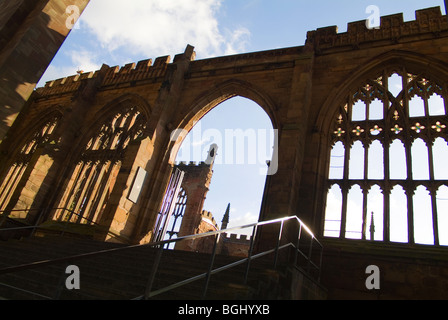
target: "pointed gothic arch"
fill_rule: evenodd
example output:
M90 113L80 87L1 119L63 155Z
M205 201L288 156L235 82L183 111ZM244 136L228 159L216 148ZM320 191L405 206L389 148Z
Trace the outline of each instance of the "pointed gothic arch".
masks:
M322 120L322 124L332 119L332 123L327 123L328 147L326 153L330 158L332 147L341 142L345 149L343 169L344 173L342 179L328 179L328 185L338 184L342 187L343 201L339 238L345 239L345 231L350 224L348 201L350 186L361 185L364 200L359 204L363 209L363 224L367 222L368 195L369 189L375 184L381 188L384 197L383 236L384 242L395 241L439 245L439 231L436 195L438 186L448 184L448 181L436 180L434 172L433 146L437 138L445 137L447 133L448 115L446 108L448 100L447 82L442 80L447 70L436 70L425 64L424 60L414 61L415 55L394 52L386 55L387 59L377 63L366 72L342 85L343 91L339 93L340 99L322 112L328 115L328 119ZM391 192L398 187L402 188L406 202L406 218L399 225L407 225L406 234L407 240L402 236L391 235L391 231L397 224L393 210ZM370 179L369 174L369 150L376 141L380 143L385 151L382 156L384 177L380 179ZM430 195L431 220L424 224L417 219L421 216L419 207L415 200L415 192L424 186ZM396 172L391 170L396 152L390 147L397 141L402 142L404 153L404 162L399 166L406 169L405 175L395 177ZM383 117L372 119L368 117L370 104L376 99L380 100L383 110ZM439 111L431 113L429 99L434 95L440 96L443 101L438 107ZM356 160L352 154L351 146L361 143L364 156ZM416 96L422 100L421 107L417 112L412 110L411 100ZM420 229L424 225L431 225L432 232L425 241ZM358 103L364 107L364 114L353 109ZM360 166L360 176L353 177L350 173ZM391 85L397 85L401 89L392 94ZM391 79L394 74L399 81L395 83ZM366 238L366 227L361 237ZM328 166L328 173L332 172ZM410 56L414 59L405 59Z
M68 220L72 222L90 224L99 222L106 207L109 198L114 189L120 170L129 146L145 136L150 109L147 108L143 100L133 95L125 95L111 102L96 115L91 126L84 126L85 130L77 147L73 148L74 152L67 170L67 175L56 201L55 207L60 208L53 211L53 219L63 221Z
M11 215L17 218L29 218L29 210L33 205L34 197L37 195L36 186L41 186L43 182L42 177L47 176L53 154L50 154L57 145L60 138L60 132L57 130L61 122L62 114L58 108L53 108L40 116L37 122L30 124L30 130L20 134L15 142L16 144L10 153L9 158L5 160L2 172L0 174L0 215ZM16 208L16 205L25 210L19 213L10 211ZM49 157L47 162L43 164L39 162L42 157ZM25 189L27 196L22 195Z
M177 134L172 136L171 145L167 148L170 150L169 155L169 163L174 163L175 158L182 143L187 134L191 131L195 124L210 111L225 101L238 96L249 99L259 105L266 113L270 119L274 129L278 128L279 124L276 113L277 108L273 100L263 90L248 82L236 79L232 79L221 83L212 90L205 91L198 95L194 100L194 104L188 108L189 112L181 119L176 127Z

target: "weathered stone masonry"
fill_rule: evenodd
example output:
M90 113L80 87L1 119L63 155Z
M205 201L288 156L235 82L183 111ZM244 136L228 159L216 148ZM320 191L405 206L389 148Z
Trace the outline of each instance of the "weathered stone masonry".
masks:
M3 1L0 6L0 140L2 140L35 88L36 85L71 30L67 26L67 20L70 16L66 12L68 6L73 5L79 9L79 14L83 11L90 0L19 0L15 1Z
M168 56L127 65L121 68L104 65L100 70L53 81L35 91L0 147L1 155L0 179L5 182L8 176L17 178L13 188L1 190L7 197L0 209L39 209L28 214L25 219L32 224L38 217L36 212L43 213L42 220L56 218L54 208L59 206L64 192L77 181L79 190L78 205L83 206L82 199L89 199L104 206L98 206L97 223L134 243L149 241L161 201L166 188L177 151L183 140L171 141L171 133L176 129L191 130L195 122L220 103L234 96L246 97L259 104L270 117L274 128L279 130L278 158L278 172L268 178L260 216L261 220L297 215L318 235L322 235L333 124L336 114L347 96L367 79L386 69L392 71L402 67L415 73L423 73L447 87L448 71L448 22L438 7L416 11L416 20L404 23L402 14L382 17L380 29L367 30L364 21L350 23L346 33L337 33L336 27L328 27L309 32L304 46L243 54L195 61L193 47L189 46L172 60ZM81 180L74 175L80 154L90 147L96 133L103 156L93 170L86 158L86 168L106 179L97 180L88 178ZM111 122L116 130L108 130L107 119L119 118L132 108L147 121L139 127ZM138 202L134 203L127 198L138 167L144 168L148 174ZM57 124L49 136L42 133L24 162L22 148L36 132L41 132L50 119L57 119ZM337 288L329 294L361 292L362 288L340 289L345 285L334 283L337 278L328 266L327 286ZM328 261L348 252L341 252L337 245L330 242L325 245L331 253ZM126 126L128 134L126 142L120 141L120 133ZM113 155L115 171L109 170L108 154ZM20 174L11 169L20 162L25 164ZM107 190L107 201L100 200L98 190ZM447 263L438 261L434 267L441 271ZM115 148L113 142L124 143L121 149ZM359 252L348 258L354 260Z

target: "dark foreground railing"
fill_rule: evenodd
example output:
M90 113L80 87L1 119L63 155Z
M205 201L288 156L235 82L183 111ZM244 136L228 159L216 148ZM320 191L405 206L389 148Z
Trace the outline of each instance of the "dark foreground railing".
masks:
M148 280L145 291L142 295L134 298L134 300L150 299L161 294L199 280L205 279L202 291L202 299L206 298L211 276L240 265L246 264L244 284L247 283L251 265L254 260L271 255L273 267L277 268L281 253L287 249L292 249L293 255L285 254L289 263L299 269L306 275L319 283L321 270L323 246L315 237L309 228L298 217L287 217L268 221L260 222L230 229L194 235L158 242L140 245L132 245L83 254L19 265L0 269L0 275L9 274L25 270L30 270L45 266L51 266L66 262L75 263L80 260L100 256L106 255L139 247L151 247L158 250L148 276ZM210 261L206 272L197 275L160 289L153 290L154 284L163 254L171 244L200 239L214 236L214 245L210 257ZM247 229L252 229L252 236L246 257L234 262L214 269L218 245L221 238L225 233L233 233ZM260 231L262 227L269 228L269 239L275 239L271 248L265 248L265 244L263 250L256 250L255 246L259 238L267 234ZM37 293L34 294L40 298L59 299L65 282L61 281L54 298L47 297ZM0 232L15 229L10 228L6 229L0 229ZM37 226L24 228L38 228ZM17 290L25 291L17 287ZM11 288L11 285L4 285ZM278 228L278 232L274 231ZM34 293L26 291L30 294Z

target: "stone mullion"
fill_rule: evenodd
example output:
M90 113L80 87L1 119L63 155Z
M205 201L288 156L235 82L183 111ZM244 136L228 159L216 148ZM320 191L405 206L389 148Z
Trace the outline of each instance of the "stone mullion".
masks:
M362 186L363 198L363 205L362 210L363 208L362 225L362 240L366 240L366 236L365 232L366 230L367 216L368 195L368 191L370 187L368 180L369 158L369 150L370 146L367 141L364 145L364 185ZM368 130L365 131L368 132Z
M82 178L84 174L87 171L88 167L88 163L87 165L85 161L83 161L78 165L76 165L73 173L72 176L76 174L76 178L73 180L70 191L67 191L63 197L59 202L60 203L59 207L63 207L61 208L72 210L71 205L75 200L76 195L81 183L82 183ZM62 220L64 215L62 211L61 214L59 218L57 219Z
M95 214L95 209L96 205L92 202L96 199L98 193L101 188L103 175L105 171L105 167L107 164L108 158L108 153L104 150L98 150L93 152L95 152L94 159L97 159L97 163L96 168L98 173L94 183L89 186L89 190L87 198L88 198L88 204L83 208L83 212L87 212L86 219L92 219ZM100 184L95 182L100 181ZM112 135L110 141L113 137ZM99 173L98 171L99 167Z
M109 187L110 187L111 180L112 174L116 168L120 168L122 166L117 163L121 163L119 159L120 155L124 154L125 150L118 149L114 151L112 158L107 159L107 153L104 153L102 159L103 164L102 169L103 179L101 179L100 190L96 192L102 196L98 197L98 196L95 197L97 200L93 207L95 209L93 213L89 216L93 221L97 221L99 217L100 212L98 210L98 206L100 207L100 211L106 195L103 191Z
M408 78L407 74L403 74L402 77L404 91L403 98L403 104L404 110L406 115L404 121L404 131L405 133L403 142L405 147L406 162L407 168L407 179L404 187L407 200L407 219L408 239L408 243L413 244L415 243L414 234L414 219L413 200L414 190L412 166L412 154L411 150L412 146L412 142L410 137L412 137L411 127L409 115L410 113L409 104L410 98L408 94L409 85L408 84Z
M100 160L95 166L92 178L90 181L85 193L82 210L80 213L80 219L89 219L92 214L91 211L93 208L93 201L100 185L97 181L101 181L103 170L104 165ZM86 222L89 223L89 221Z
M22 164L16 165L14 164L15 167L8 180L2 192L3 199L1 200L0 209L4 210L8 202L12 195L13 191L16 187L20 180L19 176L20 178L22 176L27 166L27 164Z
M437 191L435 188L431 188L430 192L431 198L432 211L433 221L433 225L434 245L436 245L436 246L440 245L440 241L438 224L438 216L437 201L436 197Z
M92 199L93 203L90 209L90 212L88 216L88 219L94 222L98 219L99 211L101 208L107 193L108 192L104 192L108 187L110 183L111 173L113 171L114 165L112 161L108 161L102 165L101 171L99 177L100 183L95 194Z
M82 204L82 199L83 199L86 192L86 185L88 185L90 181L94 171L95 165L96 164L92 162L88 167L86 170L85 179L84 178L83 180L81 176L81 182L79 186L80 187L76 189L76 193L74 196L73 201L75 204L72 210L76 213L80 214L80 207ZM78 223L80 222L80 216L77 216L77 218L75 218Z
M430 193L431 195L431 199L433 218L434 243L436 246L440 245L439 224L438 219L437 196L437 190L438 192L437 186L435 182L434 160L433 149L433 141L431 141L429 152L430 156L430 164L431 180L432 180ZM442 96L444 104L444 111L445 119L448 112L448 98L447 87L448 89L447 83L444 83L442 91ZM446 134L441 136L447 141Z
M433 226L434 245L439 245L439 238L438 221L438 217L437 202L436 197L437 191L435 183L434 157L433 150L433 146L434 140L430 137L429 142L427 144L430 175L430 180L428 189L430 193L432 210ZM431 137L431 133L428 128L428 130Z
M347 137L345 145L344 166L343 182L341 186L342 197L341 220L340 233L339 238L345 239L346 229L347 216L347 212L348 192L350 187L348 182L349 174L349 166L350 152L351 148L350 147L351 143L347 143Z
M415 192L414 188L412 168L413 168L412 163L412 159L411 148L412 144L406 137L405 144L405 148L407 168L407 181L405 187L405 192L407 199L407 211L408 239L408 243L415 244L414 229L414 215L413 196Z
M390 196L391 192L390 175L390 151L391 139L390 137L392 125L390 116L389 115L390 109L389 111L390 102L388 94L385 94L384 98L383 107L383 115L385 120L384 125L383 132L384 136L383 149L383 159L384 164L383 168L384 172L384 184L382 189L383 197L383 241L389 244L390 240ZM389 88L389 79L385 70L383 76L383 84L384 88Z
M97 158L97 163L95 166L95 178L91 180L87 189L86 190L86 196L85 196L87 203L82 209L82 213L83 219L86 212L87 214L87 219L91 219L95 214L96 208L96 204L92 203L95 199L99 191L102 187L103 182L102 179L107 162L110 161L112 168L118 157L120 150L116 150L106 149L106 150L98 151L94 152L99 155L98 158L95 154L95 158ZM111 135L109 141L114 140L116 135ZM108 151L113 151L111 158L109 160L110 154ZM100 181L100 183L96 182Z
M390 242L390 194L391 190L390 179L390 147L389 134L386 130L385 137L386 135L386 140L384 148L384 176L385 182L383 188L383 196L384 198L383 203L383 242Z
M366 240L366 234L367 216L368 197L368 188L364 187L362 191L363 191L363 215L362 220L363 218L362 231L362 240Z

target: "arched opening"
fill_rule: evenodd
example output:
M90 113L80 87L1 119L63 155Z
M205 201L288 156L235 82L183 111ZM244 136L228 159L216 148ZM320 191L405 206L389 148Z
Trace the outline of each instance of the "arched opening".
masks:
M364 147L361 141L356 141L353 145L350 151L349 175L349 179L364 179L364 172L365 156L365 152Z
M411 150L412 156L412 166L413 178L416 180L429 180L430 175L429 170L428 149L425 143L422 139L418 139L413 142Z
M326 214L324 226L324 236L327 237L338 238L340 235L341 225L342 203L342 192L340 187L336 184L331 187L331 188L328 192L327 196L326 207Z
M432 210L431 197L427 189L423 186L419 186L415 192L413 198L414 226L414 232L415 242L419 244L427 244L434 245L433 219L432 214Z
M230 202L230 219L228 227L242 226L251 223L257 222L259 218L268 168L267 162L272 160L275 134L271 120L267 113L255 102L247 98L237 96L218 104L194 125L192 129L185 137L176 156L176 163L183 162L191 163L192 161L199 163L206 160L211 144L217 144L218 150L213 165L213 174L204 204L203 209L212 213L215 220L219 225L222 220L227 207Z
M112 193L129 146L135 141L142 137L147 124L147 118L139 107L129 106L122 106L121 108L117 108L105 115L103 119L94 125L92 129L84 138L80 146L80 153L69 170L71 172L60 191L57 201L58 205L53 215L54 220L74 222L80 224L97 224L101 219Z
M448 246L448 186L441 186L438 190L436 199L438 216L437 218L438 222L439 240L440 245Z
M329 179L343 179L344 171L345 148L342 142L340 141L336 143L332 149L331 153L330 168Z
M61 115L58 111L47 116L47 118L38 125L30 129L30 133L17 147L11 160L8 167L3 170L0 174L0 208L0 215L9 216L13 218L29 218L29 211L25 210L21 211L24 207L32 207L35 197L43 183L43 179L38 179L47 175L52 162L52 155L47 154L49 150L43 150L49 145L56 145L60 137L57 129L60 125ZM38 159L43 159L42 161L45 165L40 164ZM18 211L10 211L15 208Z
M446 141L442 138L437 138L434 143L433 149L434 173L435 179L440 180L448 180L448 169L446 165L446 159L448 159L448 146Z
M379 180L384 179L384 152L383 147L380 141L376 140L370 146L368 152L369 157L368 162L368 179L374 179Z
M333 113L333 123L330 127L331 142L328 163L328 187L332 188L327 196L327 202L337 199L333 186L340 186L342 193L338 205L341 209L341 231L339 235L327 231L330 202L325 213L323 236L347 239L361 239L391 242L431 245L440 245L446 243L444 226L445 220L446 199L445 194L448 174L445 163L448 154L447 137L446 93L438 80L420 72L410 71L404 66L389 66L363 82L359 83L357 89L351 89L339 103L339 109Z
M403 143L399 139L395 139L390 146L390 162L389 166L390 170L389 174L391 179L401 180L405 180L407 177L406 153Z
M350 239L362 239L363 211L363 191L359 185L354 185L350 190L348 194L347 211L346 233L345 238Z
M404 190L401 186L397 185L392 189L390 197L390 236L390 240L393 242L399 242L404 243L408 242L408 231L407 226L408 222L407 213L407 198Z
M383 219L384 203L384 197L382 191L378 185L374 185L369 191L368 195L367 216L367 220L365 228L366 240L382 241L384 240L383 233L384 217Z

